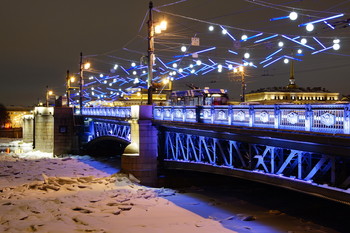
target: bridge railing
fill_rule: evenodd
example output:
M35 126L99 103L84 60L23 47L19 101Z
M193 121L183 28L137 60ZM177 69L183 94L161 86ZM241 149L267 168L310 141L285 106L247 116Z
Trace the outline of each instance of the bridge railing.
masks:
M130 118L131 116L131 107L103 107L99 108L83 108L82 113L83 115L100 116L110 116L124 118Z
M266 128L284 129L291 130L307 131L337 134L350 134L350 105L346 104L332 104L330 105L237 105L215 106L155 106L153 111L154 119L158 120L203 123L242 126Z

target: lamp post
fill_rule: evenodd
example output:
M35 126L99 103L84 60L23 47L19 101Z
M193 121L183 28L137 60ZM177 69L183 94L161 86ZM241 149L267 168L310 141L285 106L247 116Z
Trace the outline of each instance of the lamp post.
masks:
M234 73L239 73L241 76L241 93L242 91L241 98L241 102L245 102L245 91L246 87L245 78L244 67L242 66L239 67L234 69Z
M71 84L75 82L75 78L74 76L70 76L69 71L70 70L67 70L66 81L66 87L67 103L67 107L71 106L70 105L70 90L74 90L78 88L76 87L72 87Z
M83 63L83 56L81 51L80 56L80 65L79 80L80 78L79 85L79 100L80 110L80 114L82 114L83 102L83 86L84 82L83 77L83 71L90 68L90 63Z
M152 95L153 89L152 85L153 73L153 67L154 47L154 35L153 20L152 13L153 3L151 0L149 3L149 12L148 31L148 101L148 105L152 105L153 103Z
M67 70L66 79L66 91L67 103L67 107L69 107L70 103L69 101L71 100L69 100L70 96L70 92L69 77L69 70Z
M166 21L162 21L159 25L154 26L152 11L153 7L153 3L151 0L149 3L149 10L148 31L148 83L148 105L152 105L153 103L152 95L153 93L153 84L152 86L153 72L154 52L154 37L155 33L159 33L163 30L167 30L166 29L167 24Z
M47 85L46 88L46 107L49 107L49 96L53 94L53 92L47 88L49 87Z

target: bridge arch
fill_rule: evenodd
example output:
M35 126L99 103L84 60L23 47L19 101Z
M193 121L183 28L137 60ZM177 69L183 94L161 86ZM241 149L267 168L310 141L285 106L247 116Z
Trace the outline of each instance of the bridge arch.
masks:
M90 155L95 156L101 157L102 156L113 156L111 155L121 156L123 153L125 149L130 143L130 141L124 139L116 136L101 136L93 139L88 142L85 146L85 152Z

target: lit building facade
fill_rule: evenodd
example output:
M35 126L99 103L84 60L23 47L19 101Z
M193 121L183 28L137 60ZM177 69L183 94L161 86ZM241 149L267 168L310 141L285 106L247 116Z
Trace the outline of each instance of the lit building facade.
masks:
M25 107L17 106L19 107L13 106L8 106L6 107L9 117L10 121L9 122L5 127L6 128L21 128L23 125L23 117L26 115L31 114L31 112L33 108L31 107Z
M262 104L279 104L283 103L304 104L330 103L334 103L340 100L339 99L340 93L334 93L330 92L324 88L318 87L311 88L309 87L305 88L299 87L295 84L294 71L293 63L292 62L291 67L289 82L288 86L282 87L262 88L251 92L246 95L245 102L258 102Z

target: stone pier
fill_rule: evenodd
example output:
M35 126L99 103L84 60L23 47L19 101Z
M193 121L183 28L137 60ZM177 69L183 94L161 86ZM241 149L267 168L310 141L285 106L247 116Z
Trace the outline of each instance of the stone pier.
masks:
M140 180L142 184L147 185L155 185L157 178L157 130L152 124L152 106L148 105L141 105L139 106L132 106L131 111L132 119L130 120L131 128L131 143L126 147L124 152L122 156L121 167L121 171L125 173L130 173Z

